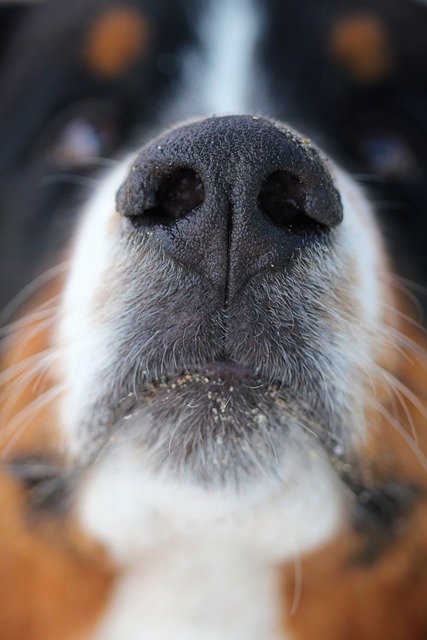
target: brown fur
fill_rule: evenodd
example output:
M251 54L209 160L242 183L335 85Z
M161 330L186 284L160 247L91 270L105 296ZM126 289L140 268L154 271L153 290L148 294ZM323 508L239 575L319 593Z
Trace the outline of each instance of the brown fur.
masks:
M329 48L332 56L342 65L346 68L355 79L362 82L374 82L380 80L389 75L393 66L392 53L386 28L375 15L367 13L351 15L341 19L336 22L330 34Z
M142 56L148 45L149 35L149 29L144 16L133 7L116 7L106 11L96 18L95 22L91 26L87 34L83 51L83 58L85 65L90 72L101 77L114 78L125 73L134 62Z
M29 511L24 490L3 472L0 477L1 488L0 505L2 516L0 523L0 602L0 621L1 637L5 640L66 640L70 638L82 637L96 621L106 602L115 575L98 545L82 536L69 521L52 517L38 517Z
M58 304L58 299L62 286L62 278L57 278L36 297L22 315L14 323L10 336L5 339L3 347L2 372L3 383L0 389L0 453L3 459L13 459L19 456L37 453L47 455L57 450L58 440L55 425L55 402L47 402L37 406L37 401L43 392L47 394L54 388L56 381L53 377L51 366L40 369L36 365L45 352L52 347L53 310Z
M376 398L372 405L370 417L371 434L359 458L364 461L368 483L371 475L381 481L393 477L419 489L415 508L398 520L390 537L368 535L351 527L323 548L302 558L302 566L296 577L294 564L284 571L284 600L287 612L292 601L292 613L285 616L287 629L295 640L422 640L427 637L427 477L424 454L427 450L427 415L422 406L426 403L427 373L424 337L409 320L400 324L407 346L391 350L383 364L418 400L402 402L380 375L374 384ZM115 578L114 571L99 545L85 537L76 527L72 512L67 515L54 515L35 510L31 505L27 489L9 474L5 465L0 478L2 519L0 525L0 599L0 630L6 640L62 640L85 637L105 609ZM31 358L50 346L52 325L43 313L26 323L9 340L4 367L15 367L6 382L0 409L0 416L6 436L1 439L6 461L29 455L52 455L57 447L54 409L48 404L39 411L28 412L22 422L15 419L40 393L53 387L55 381L47 374L41 382L39 370L32 372ZM63 283L58 279L38 297L28 314L52 305ZM24 374L26 367L18 367L28 359L28 375ZM417 432L418 444L413 444L414 426ZM9 433L10 424L16 425Z
M114 579L114 571L98 544L84 536L75 525L73 515L54 515L35 509L30 500L30 491L10 473L8 463L24 458L41 456L48 459L57 454L57 435L55 431L55 403L48 403L39 410L31 411L31 403L37 399L39 393L47 392L55 385L49 374L42 377L39 370L32 371L35 356L50 346L52 323L46 323L46 314L41 313L39 318L23 324L7 342L8 347L4 359L4 371L10 367L2 391L0 410L2 429L0 433L3 464L0 468L0 508L2 515L0 522L0 636L6 640L63 640L80 637L95 623L105 604ZM44 309L53 303L62 283L56 281L37 300L27 312L29 316L36 311Z
M370 421L372 432L360 457L369 473L379 481L393 478L417 489L418 496L414 508L397 520L390 535L370 535L350 529L324 547L302 559L302 567L297 581L293 566L286 569L285 588L287 603L298 593L298 606L287 622L296 640L422 640L427 637L427 430L427 397L427 363L424 335L408 320L402 327L408 346L400 349L393 374L413 394L403 400L403 394L395 394L383 381L377 380L375 386L378 400L383 408L378 412L373 405Z

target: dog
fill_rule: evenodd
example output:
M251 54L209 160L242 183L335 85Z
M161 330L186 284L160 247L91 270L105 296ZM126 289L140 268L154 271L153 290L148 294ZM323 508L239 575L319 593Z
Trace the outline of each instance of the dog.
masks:
M44 1L2 4L0 193L3 331L1 418L0 630L3 640L123 640L424 640L427 636L427 378L422 289L427 267L425 251L427 147L426 5L416 0L322 2L147 0Z

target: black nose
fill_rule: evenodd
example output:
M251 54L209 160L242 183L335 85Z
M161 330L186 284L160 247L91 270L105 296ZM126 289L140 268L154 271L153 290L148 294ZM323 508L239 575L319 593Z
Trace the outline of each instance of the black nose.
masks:
M318 153L308 141L278 123L253 116L230 116L206 119L173 129L153 141L141 151L118 195L118 209L137 229L150 230L153 241L158 241L166 254L193 270L204 274L226 299L235 297L250 278L262 272L285 268L308 242L321 241L342 219L342 206L328 169Z

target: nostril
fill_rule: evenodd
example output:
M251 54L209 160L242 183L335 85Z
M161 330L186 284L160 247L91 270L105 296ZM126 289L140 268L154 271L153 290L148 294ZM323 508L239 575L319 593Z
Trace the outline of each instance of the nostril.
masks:
M272 173L266 178L261 186L258 198L258 202L260 207L263 212L276 226L290 228L293 230L305 229L310 226L317 225L307 214L305 209L306 193L304 186L299 179L283 170L279 170Z
M199 175L192 168L178 168L162 180L156 194L156 205L151 209L146 212L156 218L163 219L163 222L172 222L188 214L204 201L204 185Z
M152 203L140 212L137 216L133 216L133 223L137 226L143 225L172 224L177 220L186 216L203 202L205 197L204 185L199 175L193 169L186 167L181 167L174 170L170 173L162 178L155 192L153 197L149 199Z

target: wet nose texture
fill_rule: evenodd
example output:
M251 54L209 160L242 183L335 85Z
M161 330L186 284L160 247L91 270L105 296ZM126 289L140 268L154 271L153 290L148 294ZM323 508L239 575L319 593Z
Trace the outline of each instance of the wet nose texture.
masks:
M173 129L151 142L141 151L117 197L118 210L133 227L156 237L165 253L180 263L208 278L226 303L235 298L251 278L260 273L285 268L308 243L327 241L330 231L342 221L342 206L328 169L317 150L306 139L301 138L281 124L253 116L229 116L202 120Z

